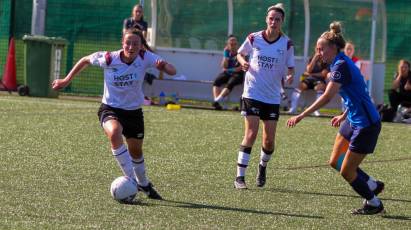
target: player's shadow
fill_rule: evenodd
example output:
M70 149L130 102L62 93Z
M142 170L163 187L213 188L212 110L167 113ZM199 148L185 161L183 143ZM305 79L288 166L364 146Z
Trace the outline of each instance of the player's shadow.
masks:
M144 204L143 202L139 202L136 204L140 205L153 206L167 206L180 208L195 209L217 210L240 212L265 215L274 215L290 217L306 218L317 219L321 219L325 218L321 216L290 213L281 212L263 211L252 209L239 208L222 206L214 205L202 204L190 202L177 201L171 200L163 200L157 203Z
M400 216L386 215L386 214L382 216L382 218L391 219L403 221L411 221L411 217L407 216Z
M338 197L358 198L361 196L355 195L331 193L314 192L304 191L294 190L288 189L273 188L271 189L258 189L261 191L269 191L277 193L284 193L288 194L292 193L294 194L313 195L321 196ZM389 201L404 202L411 203L411 200L402 199L392 198L379 198L384 201Z

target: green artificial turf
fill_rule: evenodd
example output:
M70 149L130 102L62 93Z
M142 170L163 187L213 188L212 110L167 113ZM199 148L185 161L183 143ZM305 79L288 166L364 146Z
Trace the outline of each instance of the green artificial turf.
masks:
M184 109L177 111L168 111L162 107L144 107L145 131L144 150L148 176L165 201L150 200L143 194L139 194L135 205L119 204L111 198L109 190L111 182L122 174L111 154L109 144L98 122L96 113L100 103L89 101L46 99L0 95L0 229L170 229L268 229L411 229L411 158L410 125L384 123L375 153L366 158L362 168L371 175L386 182L386 190L380 195L387 211L386 215L372 216L352 216L348 211L361 206L362 200L340 176L327 163L337 129L330 126L329 118L308 117L293 129L286 128L285 123L288 116L282 115L278 123L276 150L267 170L268 180L265 188L258 188L254 185L261 143L261 133L254 147L246 178L249 189L245 191L238 191L233 188L238 148L243 136L243 120L239 112Z

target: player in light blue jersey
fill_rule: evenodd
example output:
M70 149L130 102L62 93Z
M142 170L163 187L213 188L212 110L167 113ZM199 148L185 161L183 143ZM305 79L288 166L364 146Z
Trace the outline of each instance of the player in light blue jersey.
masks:
M355 65L350 58L345 55L342 51L345 45L345 41L341 33L341 25L338 21L330 24L330 31L324 32L317 41L317 49L324 62L330 64L330 81L324 94L315 101L312 105L299 115L290 118L287 122L287 127L293 127L305 117L326 104L338 93L342 96L346 109L343 114L332 118L331 125L340 128L339 132L336 137L329 164L340 172L343 177L352 187L357 193L365 199L363 207L352 211L352 214L361 214L370 215L384 212L384 207L381 201L377 196L384 188L384 183L369 176L358 167L366 156L374 151L381 128L380 118L378 113L370 98L367 87L359 70Z

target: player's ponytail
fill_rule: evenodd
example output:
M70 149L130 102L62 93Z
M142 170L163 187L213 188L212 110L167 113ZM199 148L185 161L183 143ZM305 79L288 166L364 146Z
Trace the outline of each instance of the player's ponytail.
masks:
M336 45L337 49L340 50L344 48L346 43L346 42L343 36L342 35L342 27L341 22L337 21L335 21L330 24L330 30L323 33L320 37L326 40L330 43Z

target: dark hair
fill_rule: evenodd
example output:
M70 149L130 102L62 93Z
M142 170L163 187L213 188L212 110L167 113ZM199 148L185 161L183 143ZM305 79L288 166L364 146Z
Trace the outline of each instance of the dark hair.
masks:
M407 67L410 68L411 68L411 65L409 61L404 59L401 59L399 62L398 66L402 63L403 63L409 66Z
M143 21L144 19L144 15L143 6L141 4L137 4L133 6L131 14L131 17L133 17L134 8L137 8L135 7L140 8L141 8L143 13L140 20Z
M337 45L336 46L339 51L340 50L344 48L346 43L346 42L343 36L342 35L342 27L340 22L336 21L335 21L330 24L330 30L323 33L320 37L321 38L326 40L331 44Z
M284 22L285 16L285 12L284 7L282 3L278 3L274 5L269 7L267 10L267 14L272 10L273 10L282 14L282 19Z
M147 50L152 51L150 52L154 52L147 43L147 42L143 35L142 31L139 30L134 28L129 28L131 29L127 29L123 31L123 38L122 36L123 40L126 34L133 34L139 36L143 45L143 47Z
M228 35L227 39L234 38L236 38L236 36L232 34L231 34L229 35Z

